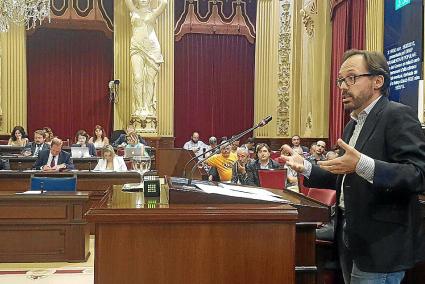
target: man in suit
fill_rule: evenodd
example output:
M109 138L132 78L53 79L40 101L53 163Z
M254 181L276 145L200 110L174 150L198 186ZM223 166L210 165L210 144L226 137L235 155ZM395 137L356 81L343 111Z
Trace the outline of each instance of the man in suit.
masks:
M246 167L247 179L246 184L256 186L260 186L260 182L258 172L258 170L263 169L276 169L280 168L280 164L270 158L271 153L271 149L268 145L264 143L257 144L256 151L257 159L249 162Z
M37 157L39 153L40 152L44 150L49 150L50 146L46 143L45 142L45 131L40 129L41 130L36 130L34 133L34 141L31 143L29 148L25 149L24 154L26 156L32 156Z
M424 191L425 179L425 137L415 113L409 107L387 100L390 78L388 65L383 54L369 51L350 50L345 53L337 82L340 89L345 109L351 111L352 118L345 128L342 139L337 139L341 150L340 157L313 165L294 152L287 159L287 164L305 176L307 186L322 188L333 188L337 190L337 238L340 261L345 283L400 283L404 276L406 270L425 259L425 233L422 223L422 214L417 195Z
M40 152L36 161L33 167L38 170L49 171L47 172L56 171L67 169L74 169L74 165L73 165L70 153L62 151L62 145L63 143L61 139L57 138L53 138L51 142L51 146L50 150L45 150Z

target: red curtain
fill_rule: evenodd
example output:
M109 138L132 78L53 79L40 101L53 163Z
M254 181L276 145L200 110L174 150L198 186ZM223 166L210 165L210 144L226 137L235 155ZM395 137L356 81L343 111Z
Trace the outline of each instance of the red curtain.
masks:
M84 129L91 135L96 124L101 124L109 135L112 123L112 107L108 97L108 83L113 77L113 44L111 39L106 38L102 32L92 31L56 30L40 29L27 38L28 96L28 129L30 134L37 129L47 126L51 127L55 135L61 138L73 138L77 130Z
M333 32L332 37L331 81L330 84L331 95L330 100L329 139L331 145L335 145L338 138L342 137L342 132L345 125L349 120L349 113L344 111L339 88L336 86L335 82L338 76L339 68L342 62L342 57L345 51L352 48L360 49L364 49L365 45L365 21L366 7L365 0L346 0L336 6L333 12L332 28Z
M207 143L208 137L215 136L219 139L223 136L230 136L252 126L253 122L254 65L255 57L255 46L251 44L243 36L229 35L188 34L180 41L175 43L175 102L174 127L176 139L175 143L176 147L180 147L189 140L193 131L199 131L201 140Z

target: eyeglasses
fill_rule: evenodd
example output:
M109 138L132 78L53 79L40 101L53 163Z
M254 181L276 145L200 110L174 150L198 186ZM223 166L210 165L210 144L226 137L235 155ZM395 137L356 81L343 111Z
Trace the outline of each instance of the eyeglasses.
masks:
M370 76L374 76L374 74L366 73L365 74L353 75L348 76L344 78L337 79L336 81L336 85L340 88L341 88L343 82L345 82L346 86L350 86L355 84L356 83L356 79L360 77Z

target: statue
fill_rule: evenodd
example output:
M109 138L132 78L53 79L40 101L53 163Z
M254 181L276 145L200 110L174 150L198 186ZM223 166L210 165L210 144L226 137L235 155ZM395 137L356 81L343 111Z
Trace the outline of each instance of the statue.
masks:
M133 77L133 90L134 106L132 116L143 120L147 117L154 118L156 126L156 83L160 65L163 61L160 46L154 27L157 18L164 10L167 4L167 0L158 0L158 5L155 9L151 7L151 0L126 0L126 5L130 11L130 15L132 27L132 34L130 48L130 53Z

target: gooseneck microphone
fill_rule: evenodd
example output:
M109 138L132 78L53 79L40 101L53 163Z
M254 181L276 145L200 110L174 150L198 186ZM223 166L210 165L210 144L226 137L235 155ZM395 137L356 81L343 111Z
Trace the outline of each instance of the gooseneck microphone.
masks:
M232 137L231 139L223 141L219 144L209 150L194 157L186 163L185 168L184 166L183 176L186 177L186 167L190 162L206 153L208 153L218 148L226 146L232 144L233 142L238 140L245 135L250 132L260 127L262 127L269 123L272 119L272 116L269 115L258 123L258 124ZM187 185L191 185L192 179L193 174L197 166L202 163L210 157L205 157L201 159L192 167L192 169L190 175L189 179L188 177Z

